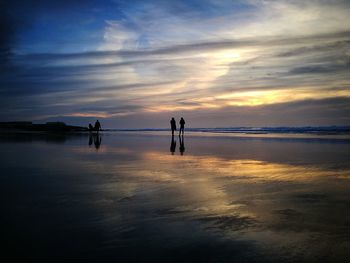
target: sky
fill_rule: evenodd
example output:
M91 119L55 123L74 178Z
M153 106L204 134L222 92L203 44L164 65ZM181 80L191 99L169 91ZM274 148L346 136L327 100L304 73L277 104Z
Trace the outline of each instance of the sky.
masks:
M37 122L58 121L84 126L99 119L103 127L114 128L168 128L170 117L185 117L187 127L288 126L309 126L350 125L350 1L330 0L289 1L255 0L240 1L212 0L181 0L175 1L149 0L22 0L0 1L0 121L33 121Z

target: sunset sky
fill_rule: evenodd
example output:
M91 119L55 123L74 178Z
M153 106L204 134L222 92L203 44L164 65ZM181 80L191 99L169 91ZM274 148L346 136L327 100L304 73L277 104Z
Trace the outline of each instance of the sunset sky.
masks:
M350 1L324 0L292 1L249 0L245 1L203 0L155 1L107 0L62 0L0 1L0 121L31 120L39 122L58 121L85 126L98 118L104 127L119 128L168 127L171 116L177 119L183 116L191 127L350 125Z

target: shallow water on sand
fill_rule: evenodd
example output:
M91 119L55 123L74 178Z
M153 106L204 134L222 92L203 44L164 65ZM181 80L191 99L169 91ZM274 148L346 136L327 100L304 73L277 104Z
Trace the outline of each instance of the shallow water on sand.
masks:
M315 262L346 262L350 254L350 140L322 139L227 137L223 136L187 135L182 139L158 133L125 133L111 132L89 138L88 134L72 135L42 135L36 134L0 135L0 151L1 243L3 257L7 256L27 262L31 261L120 262L136 261L141 262Z

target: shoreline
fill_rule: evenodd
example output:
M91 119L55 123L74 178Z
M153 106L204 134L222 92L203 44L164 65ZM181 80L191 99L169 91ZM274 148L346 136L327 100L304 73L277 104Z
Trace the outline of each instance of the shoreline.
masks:
M194 131L185 131L184 137L192 138L190 137L215 138L248 139L283 140L304 140L313 141L317 140L328 141L339 141L350 142L350 134L345 134L341 133L337 134L325 134L303 133L250 133L238 132L230 133L226 132ZM97 132L92 132L88 130L63 131L57 130L24 130L14 129L10 130L0 129L0 136L19 136L23 135L44 136L50 137L51 136L61 136L65 137L74 136L89 136L91 135L96 136ZM99 132L99 136L148 136L153 137L157 136L168 137L172 137L170 130L158 131L150 131L130 130L126 131L118 130L110 130L106 129ZM179 137L178 132L174 136L175 138Z

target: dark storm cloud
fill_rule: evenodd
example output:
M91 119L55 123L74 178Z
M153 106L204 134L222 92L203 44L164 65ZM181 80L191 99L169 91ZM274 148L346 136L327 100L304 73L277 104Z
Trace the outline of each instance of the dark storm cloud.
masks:
M332 52L332 51L341 49L342 50L349 50L350 48L350 42L349 40L345 40L343 41L336 41L332 43L328 43L321 45L317 45L307 46L296 48L283 52L280 53L275 56L279 57L289 57L305 55L322 52Z
M173 54L197 52L212 50L230 49L234 48L260 46L278 46L307 43L312 43L320 40L350 38L350 31L344 31L333 33L316 35L312 36L286 38L282 37L274 38L269 37L253 39L253 38L237 40L209 41L185 44L180 44L161 48L138 50L104 51L98 51L74 53L37 53L22 55L17 55L16 59L43 60L56 60L79 59L94 59L107 57L109 58L114 56L129 57L140 57L154 55L169 55Z
M21 74L21 76L31 76L35 75L42 76L43 74L47 75L64 76L84 74L86 75L90 74L94 72L104 72L128 66L147 66L159 63L159 64L163 63L180 61L184 61L183 59L165 58L160 59L154 58L148 59L141 59L131 60L113 63L98 63L88 64L70 65L52 66L48 65L44 66L38 61L34 61L30 60L25 62L26 61L21 61L22 63L16 74Z
M331 108L337 105L339 106L338 111L346 110L348 114L350 110L350 98L348 97L335 97L331 98L323 99L318 99L316 98L312 100L311 99L307 100L296 101L285 103L281 103L273 105L267 106L274 110L289 109L297 109L295 110L303 109L303 111L306 107L308 109L320 107ZM345 111L344 113L343 111L344 115L346 115Z
M91 80L73 79L59 78L60 74L48 74L44 72L36 76L33 76L29 74L27 78L23 77L23 76L17 80L10 79L8 80L0 80L0 95L3 97L29 96L43 94L66 92L73 92L69 94L70 98L74 98L76 93L77 97L97 95L102 92L129 90L153 88L162 85L166 85L174 83L174 81L161 81L145 82L122 84L118 84L107 86L99 86L95 83L91 83ZM84 73L84 75L89 75L89 73ZM73 74L71 75L77 76L77 74Z
M161 82L156 82L144 83L146 82L138 83L126 84L122 85L118 85L99 87L95 87L88 90L92 92L94 91L97 92L106 91L110 91L123 90L127 89L129 90L141 88L149 88L158 86L163 85L171 84L175 82L171 81L159 81Z
M68 115L72 113L88 113L102 114L106 113L109 117L110 116L121 114L128 114L136 112L143 110L143 106L134 104L123 104L119 102L105 100L105 101L95 103L91 104L86 104L86 105L82 107L78 107L74 109L74 112L72 112L66 109L59 109L58 113L65 115ZM110 105L108 106L104 105L106 104Z
M137 105L132 105L114 106L107 106L103 105L97 106L99 105L93 105L93 106L77 108L78 111L104 111L116 113L122 112L129 111L139 110L141 107Z
M196 52L205 50L220 49L239 47L258 44L252 40L248 40L246 41L231 41L209 42L195 43L178 45L167 47L155 49L136 50L108 51L95 51L91 52L71 53L42 53L22 55L18 55L15 59L27 59L32 60L37 59L45 61L46 60L56 60L79 59L93 59L100 58L117 56L126 57L140 57L154 55L168 55L182 53L186 53L196 51Z
M48 80L44 81L42 80L38 81L34 81L28 82L24 80L17 81L7 81L0 82L0 84L2 87L0 90L1 97L4 98L14 97L31 96L50 93L55 92L59 92L75 90L78 85L81 87L89 86L89 81L85 81L77 80L78 81L68 80L54 81Z
M328 73L337 72L345 70L347 71L350 70L350 62L349 62L342 65L337 64L321 66L305 66L293 68L293 69L288 72L291 74L315 74Z

